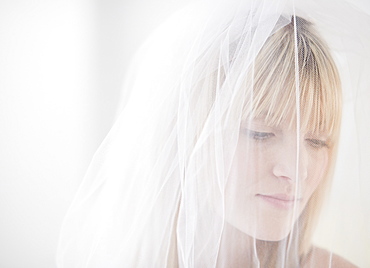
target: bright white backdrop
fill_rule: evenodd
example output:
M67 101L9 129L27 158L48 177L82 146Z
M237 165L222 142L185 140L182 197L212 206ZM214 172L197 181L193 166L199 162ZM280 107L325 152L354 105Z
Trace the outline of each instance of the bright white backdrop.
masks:
M81 180L94 152L112 125L124 73L135 50L150 32L173 11L190 1L181 0L2 0L0 6L0 205L0 267L55 267L55 254L58 236L63 217ZM367 0L354 0L353 3L368 11L370 6Z
M98 0L1 0L0 5L0 203L0 266L7 268L14 267L55 267L55 254L58 236L62 220L94 152L110 128L113 120L124 72L135 50L150 32L174 10L185 3L184 1Z

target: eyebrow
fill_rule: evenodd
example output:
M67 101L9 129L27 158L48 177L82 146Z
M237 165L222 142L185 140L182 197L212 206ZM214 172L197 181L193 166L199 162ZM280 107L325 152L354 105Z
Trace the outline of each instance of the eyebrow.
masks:
M257 125L259 125L262 127L267 127L272 128L275 130L273 131L281 132L282 130L282 128L277 125L272 125L267 123L264 117L260 116L256 117L249 117L241 121L241 126L248 126L252 124L259 126Z

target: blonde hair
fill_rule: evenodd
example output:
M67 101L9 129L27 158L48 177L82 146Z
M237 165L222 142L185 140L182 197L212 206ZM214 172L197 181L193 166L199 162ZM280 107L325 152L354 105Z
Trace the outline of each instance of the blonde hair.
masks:
M293 17L290 23L269 37L256 58L253 70L253 98L246 101L245 116L250 117L263 116L268 124L277 125L288 118L291 127L298 126L296 120L299 112L299 125L301 129L317 133L323 132L329 135L328 143L329 157L329 165L322 181L310 199L300 218L298 229L300 252L301 256L309 250L313 227L315 226L322 203L330 184L335 161L341 121L341 84L336 66L327 46L315 31L311 23L299 17ZM296 73L299 77L299 101L297 100Z
M277 31L267 39L247 72L241 74L246 78L242 89L235 87L234 77L230 78L228 71L222 66L217 66L220 60L217 56L219 52L217 42L200 56L194 64L196 69L188 70L200 76L192 78L197 82L190 87L193 98L189 99L189 111L195 120L191 122L194 128L189 128L189 141L195 149L197 143L202 143L203 150L199 150L195 160L201 181L204 185L204 178L213 178L212 164L215 160L211 158L215 152L213 147L212 136L207 136L208 143L200 138L214 109L216 96L228 90L236 92L235 98L226 103L232 103L226 113L222 113L223 118L219 121L225 124L234 124L240 126L240 110L244 118L263 116L269 125L279 125L283 120L290 119L290 126L294 128L297 117L296 106L300 107L300 128L318 133L324 132L329 135L328 145L329 155L329 167L326 171L325 177L311 197L290 236L298 243L300 259L308 252L311 242L311 234L320 210L322 202L331 180L332 169L335 163L337 143L339 135L341 112L341 89L339 75L328 48L321 38L315 31L311 23L301 18L297 17L287 25ZM267 241L257 241L260 254L261 267L272 267L280 256L276 253L284 247L283 243ZM174 265L177 261L177 254L174 250L167 261ZM299 101L297 98L296 75L298 71L299 82ZM172 245L176 248L176 240L173 233ZM230 53L234 53L231 48L238 45L230 43ZM236 80L239 80L240 72L236 72ZM235 55L229 55L234 60L239 60ZM234 39L235 44L244 40ZM209 187L218 187L209 183ZM288 252L288 256L297 256ZM232 60L226 64L233 65ZM224 130L230 127L223 125ZM211 163L203 165L207 160Z
M304 129L308 129L318 132L327 132L332 135L339 131L341 110L341 89L339 76L334 62L325 43L321 39L314 30L311 23L296 16L297 25L295 34L293 21L278 31L270 37L262 48L256 59L254 67L253 103L252 104L254 117L264 113L269 124L279 124L284 119L296 113L296 87L295 76L298 71L299 81L300 126ZM294 117L289 121L292 127ZM296 70L296 59L298 63L298 70Z

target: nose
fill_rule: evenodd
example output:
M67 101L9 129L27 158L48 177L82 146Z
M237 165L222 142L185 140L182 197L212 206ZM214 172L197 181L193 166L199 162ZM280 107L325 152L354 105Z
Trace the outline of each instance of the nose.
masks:
M299 180L303 180L307 178L308 162L308 158L306 149L303 144L297 144L296 139L291 139L283 145L274 156L273 173L276 177L285 179L293 181Z

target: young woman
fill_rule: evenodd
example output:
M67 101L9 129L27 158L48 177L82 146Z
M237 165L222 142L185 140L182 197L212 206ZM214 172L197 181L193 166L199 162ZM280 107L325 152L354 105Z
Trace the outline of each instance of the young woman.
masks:
M338 147L342 108L342 90L338 71L330 50L312 19L297 15L299 5L287 6L277 1L241 1L192 7L180 13L182 19L174 18L154 34L141 51L139 63L127 83L130 97L107 138L95 156L84 181L64 223L58 257L59 267L355 267L347 261L328 251L312 246L312 234L323 202L331 183Z

